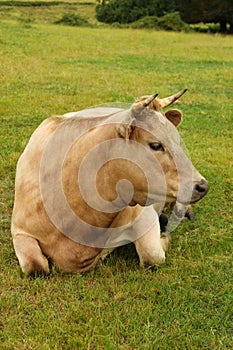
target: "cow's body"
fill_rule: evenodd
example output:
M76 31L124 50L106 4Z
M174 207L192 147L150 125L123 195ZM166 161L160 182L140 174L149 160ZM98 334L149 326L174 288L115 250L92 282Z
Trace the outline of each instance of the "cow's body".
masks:
M104 254L104 248L110 249L128 242L133 241L139 256L141 265L151 265L162 264L165 260L165 253L171 240L169 236L160 237L160 229L157 211L153 210L152 203L162 208L165 202L175 202L178 196L179 188L177 170L174 161L180 163L180 175L184 182L184 191L179 195L185 200L186 187L192 187L191 202L199 200L208 190L206 181L191 165L179 144L179 137L175 127L159 112L152 111L147 108L149 103L135 103L130 110L99 108L47 119L37 128L20 158L17 166L15 200L12 218L12 234L15 251L23 272L33 274L38 272L49 273L48 257L61 270L67 272L87 271L96 264L100 256ZM164 151L150 149L152 143L160 144L164 144ZM189 179L190 172L185 170L186 165L193 173ZM97 163L101 165L97 170L94 168ZM87 158L97 149L92 158ZM82 169L86 170L82 178ZM95 179L95 187L91 187ZM96 171L96 177L91 176ZM148 175L144 174L145 168ZM152 174L154 181L150 179Z

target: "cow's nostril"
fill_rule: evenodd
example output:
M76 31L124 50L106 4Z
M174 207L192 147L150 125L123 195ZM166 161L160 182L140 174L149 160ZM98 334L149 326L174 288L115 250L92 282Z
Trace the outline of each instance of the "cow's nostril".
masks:
M206 193L208 191L209 187L208 183L205 181L201 181L201 183L197 184L196 183L195 190L202 194Z
M202 186L200 185L196 185L195 189L199 192L201 193L205 192L206 189Z

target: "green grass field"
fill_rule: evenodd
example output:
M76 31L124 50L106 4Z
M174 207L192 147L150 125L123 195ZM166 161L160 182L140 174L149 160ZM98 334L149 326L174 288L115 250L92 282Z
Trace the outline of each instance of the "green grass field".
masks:
M29 22L16 6L14 10L0 7L0 116L1 120L0 137L1 142L0 155L0 267L0 348L6 350L34 350L119 349L123 350L182 349L233 349L233 311L232 204L232 138L233 44L232 37L108 28L75 28L52 24L51 12L48 23L42 13L33 12L34 20ZM12 246L10 230L10 221L14 195L14 180L16 163L31 134L41 121L47 117L109 102L131 103L139 96L156 92L162 97L187 87L189 89L178 106L184 113L184 119L179 129L194 164L209 181L211 188L207 196L194 207L196 218L194 222L184 221L173 234L173 243L168 255L166 264L156 271L139 268L137 256L132 245L119 248L95 269L86 274L69 275L53 271L49 277L32 279L22 276ZM60 15L56 6L54 16L56 20Z

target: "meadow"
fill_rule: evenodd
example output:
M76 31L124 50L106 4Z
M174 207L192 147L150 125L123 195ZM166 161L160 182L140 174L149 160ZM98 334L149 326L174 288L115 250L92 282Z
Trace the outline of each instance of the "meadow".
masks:
M233 306L232 183L232 151L233 37L229 36L110 28L105 26L96 28L77 28L52 24L53 20L62 15L66 8L31 9L33 16L26 14L27 8L0 7L0 183L0 348L6 350L34 350L119 349L123 350L212 349L233 349ZM129 105L140 96L157 92L161 98L184 88L188 88L188 92L182 97L178 107L185 114L179 131L194 164L209 181L210 191L204 199L194 206L195 221L184 221L173 233L173 242L168 254L166 264L156 270L140 268L134 247L130 245L119 248L90 272L85 274L62 274L54 269L49 277L28 278L22 275L11 243L10 222L14 196L14 182L16 163L34 129L47 117L106 103ZM93 7L82 5L94 23Z

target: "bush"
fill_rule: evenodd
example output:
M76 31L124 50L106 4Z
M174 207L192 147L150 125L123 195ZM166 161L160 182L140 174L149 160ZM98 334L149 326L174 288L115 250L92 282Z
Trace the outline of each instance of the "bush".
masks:
M201 23L203 22L196 24L191 24L190 26L192 30L201 33L215 33L213 34L220 32L220 27L219 23Z
M165 16L161 17L152 16L148 16L144 17L133 23L131 25L132 28L143 28L152 29L174 31L189 31L189 26L181 20L180 16L178 12L175 12L167 14Z
M60 19L56 21L55 20L55 24L60 24L72 26L90 26L90 22L89 24L88 20L73 13L69 13L71 14L64 14L61 19Z
M98 0L99 4L96 8L96 16L97 20L107 23L111 23L118 22L122 24L131 23L136 21L143 17L148 16L162 16L169 12L174 11L175 7L175 0L111 0L107 1L103 0Z
M117 22L123 24L130 23L146 15L147 13L145 8L141 7L140 8L132 4L133 3L129 1L119 0L113 0L105 4L104 2L96 7L96 18L101 22L108 23L112 23Z
M172 12L174 13L169 13L162 17L158 18L158 27L163 30L172 31L189 31L189 26L184 22L181 19L179 12Z
M158 29L158 17L154 16L146 16L134 22L131 25L132 28L139 29L143 28L148 29Z

